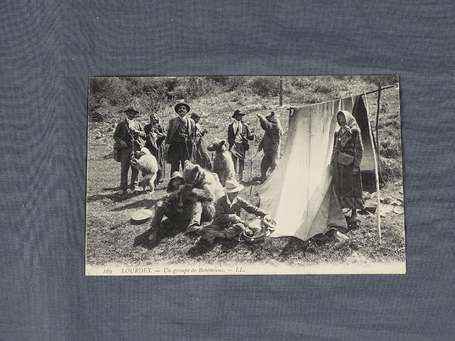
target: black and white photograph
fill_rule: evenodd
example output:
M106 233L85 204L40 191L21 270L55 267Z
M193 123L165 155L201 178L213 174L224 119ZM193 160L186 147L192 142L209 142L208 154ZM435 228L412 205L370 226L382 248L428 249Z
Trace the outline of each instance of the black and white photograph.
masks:
M201 76L143 77L115 76L91 77L88 82L88 119L86 211L86 274L107 276L320 274L406 274L406 263L399 78L394 75L334 75L330 76Z

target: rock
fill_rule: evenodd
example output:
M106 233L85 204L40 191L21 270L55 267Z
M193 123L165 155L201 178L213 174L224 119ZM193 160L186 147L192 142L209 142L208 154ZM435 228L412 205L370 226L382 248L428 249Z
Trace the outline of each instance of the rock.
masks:
M402 201L396 199L392 201L391 204L391 205L396 206L402 206L403 202L402 204Z
M401 206L396 206L395 208L394 206L393 212L400 215L404 213L404 208Z
M376 212L377 206L378 205L371 205L371 204L369 205L365 204L364 207L364 211L369 212L369 213L374 214Z
M386 204L391 204L392 200L390 197L386 196L380 198L380 202Z
M393 213L394 206L386 204L384 204L380 206L380 215L381 217L385 217L391 213L392 211Z

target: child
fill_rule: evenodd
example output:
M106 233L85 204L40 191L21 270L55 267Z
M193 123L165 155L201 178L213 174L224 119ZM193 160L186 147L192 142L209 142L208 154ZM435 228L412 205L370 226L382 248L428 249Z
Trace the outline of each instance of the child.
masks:
M233 239L238 236L243 232L248 235L253 235L255 232L252 227L248 226L240 217L240 213L242 209L249 213L262 218L267 217L266 213L257 207L253 205L244 199L238 196L239 193L244 187L234 179L227 179L225 186L225 195L217 200L215 207L215 215L212 225L204 229L202 238L212 243L216 237L222 238Z

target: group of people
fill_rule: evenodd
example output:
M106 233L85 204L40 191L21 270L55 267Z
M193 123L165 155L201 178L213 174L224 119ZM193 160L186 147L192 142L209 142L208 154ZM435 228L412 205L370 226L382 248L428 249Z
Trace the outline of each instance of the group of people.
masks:
M163 177L165 161L171 164L171 177L167 187L168 195L157 204L151 227L146 234L149 241L153 242L157 240L162 219L166 216L169 220L185 226L188 232L200 231L203 222L211 222L209 226L203 229L202 237L210 241L217 237L233 238L241 233L254 234L246 222L241 219L239 213L241 209L262 218L267 217L266 213L237 195L241 190L246 156L250 142L256 138L249 127L243 120L245 113L236 109L232 116L233 120L227 128L227 141L237 177L223 181L224 189L215 175L211 173L212 165L205 139L207 132L200 124L200 116L195 113L190 114L191 108L187 103L179 102L174 107L177 117L170 119L167 131L162 128L158 117L152 113L149 123L143 127L135 118L139 112L132 107L125 110L126 118L117 125L114 134L114 138L117 151L117 159L121 165L121 181L120 186L123 193L128 190L127 176L135 152L145 146L156 157L159 167L156 181L160 182ZM363 151L360 129L354 117L346 111L338 111L337 116L338 128L335 133L331 166L334 182L335 191L342 208L349 208L352 213L347 219L351 226L358 226L357 210L363 208L362 187L360 168ZM259 144L258 150L264 153L261 163L261 180L265 180L269 171L273 173L279 159L281 142L283 132L280 122L273 111L267 116L257 115L264 135ZM130 189L136 191L138 172L132 167Z
M183 229L186 233L199 236L203 239L211 243L217 238L233 239L237 238L242 234L253 236L259 232L259 228L250 224L241 217L241 211L243 210L262 219L270 219L265 212L238 195L244 187L235 179L228 179L223 188L216 176L202 167L187 160L184 164L183 172L175 171L168 182L167 189L168 194L155 204L155 210L149 229L137 239L135 244L139 243L153 246L159 241L160 237L167 228L176 229Z
M135 119L140 112L132 106L125 109L125 119L119 122L114 132L114 149L121 166L121 176L120 187L123 194L129 189L134 192L140 190L138 186L138 171L131 164L131 160L142 147L146 147L156 159L158 164L158 173L155 181L159 183L163 177L166 162L170 163L171 167L170 171L171 175L176 171L183 170L185 161L189 160L210 171L213 167L205 138L207 130L203 128L200 122L201 116L194 112L189 115L191 108L187 103L179 102L174 107L177 117L171 118L166 132L161 125L159 118L154 114L150 114L150 123L144 126ZM246 154L250 147L250 142L256 138L248 126L243 120L245 113L239 110L235 110L232 116L233 120L228 126L227 131L228 146L239 181L242 182L245 165ZM265 134L259 144L259 151L263 151L264 155L261 164L261 180L265 180L269 171L272 172L276 167L280 152L281 139L283 133L281 124L273 111L265 117L258 113L257 116ZM128 172L131 167L131 181L128 187Z

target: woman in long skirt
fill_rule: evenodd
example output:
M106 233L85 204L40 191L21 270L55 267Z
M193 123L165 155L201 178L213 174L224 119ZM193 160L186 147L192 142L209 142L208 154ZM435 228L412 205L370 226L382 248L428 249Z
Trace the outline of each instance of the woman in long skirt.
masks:
M339 111L337 114L337 121L340 128L335 131L334 140L334 147L332 157L332 163L334 178L335 191L342 208L347 208L351 210L350 224L353 228L358 227L357 209L362 209L364 204L362 196L362 182L360 170L360 165L362 160L363 148L360 129L354 117L348 111Z

